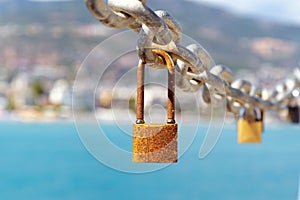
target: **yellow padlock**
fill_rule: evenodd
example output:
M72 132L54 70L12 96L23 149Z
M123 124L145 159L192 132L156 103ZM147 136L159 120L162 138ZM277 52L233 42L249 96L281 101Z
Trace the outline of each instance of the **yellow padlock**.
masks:
M175 121L175 70L173 61L169 54L163 51L159 50L153 50L160 58L165 65L167 65L168 77L168 90L167 94L168 100L168 118L167 123L161 124L146 124L144 121L144 73L145 63L142 61L140 61L138 66L137 81L137 91L136 122L133 126L133 137L132 158L133 162L164 163L177 162L178 153L177 152L177 131L178 127Z
M238 123L237 127L238 137L237 136L238 143L261 143L261 137L263 129L263 120L261 115L262 113L259 109L255 109L255 115L256 113L255 119L251 120L250 119L246 119L246 110L245 108L241 108L239 115Z

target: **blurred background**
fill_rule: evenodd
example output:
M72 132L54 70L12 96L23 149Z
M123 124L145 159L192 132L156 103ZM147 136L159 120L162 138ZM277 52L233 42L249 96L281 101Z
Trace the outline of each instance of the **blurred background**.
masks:
M190 113L189 123L180 125L179 141L197 132L190 149L179 158L179 162L156 172L144 174L131 174L118 171L104 165L97 160L86 150L77 133L72 114L72 90L77 71L84 60L95 46L116 33L123 31L106 27L96 20L88 11L83 0L0 0L0 199L164 199L250 199L299 199L299 161L300 147L299 124L279 123L277 113L269 116L277 120L266 124L262 145L239 145L236 141L236 120L226 121L219 141L210 155L202 160L198 159L199 148L204 139L209 125L202 117L203 112L209 116L210 112L205 106L199 106L201 114L201 124L195 124L193 114L200 114L194 106L200 94L183 94L178 113L186 108ZM181 25L184 33L200 43L210 54L217 64L224 64L230 67L236 79L241 78L260 84L266 88L274 88L276 84L291 76L294 68L299 66L300 56L300 1L296 0L283 1L277 0L247 0L243 1L199 0L188 1L178 0L148 0L147 5L155 10L161 9L169 12ZM133 52L117 59L107 68L92 100L86 98L87 91L95 88L90 88L94 68L82 74L81 91L76 98L82 99L75 106L82 114L82 123L86 126L86 134L95 130L95 126L83 122L89 122L86 113L95 113L101 128L112 142L131 152L131 131L134 118L134 95L136 84L131 75L132 69L137 63L137 55ZM166 100L160 96L162 87L154 87L147 90L149 104L160 104ZM154 82L162 78L148 72ZM124 74L128 74L126 81L120 81ZM90 62L99 68L97 59ZM118 155L111 155L113 159L122 160ZM125 125L118 124L122 120L126 121ZM89 138L94 141L100 138Z
M92 16L86 8L83 1L77 0L62 1L58 0L0 0L0 39L1 43L0 54L0 119L45 120L67 119L71 118L71 98L73 82L78 68L91 50L102 41L112 34L122 31L105 27ZM225 64L231 68L236 78L243 78L249 80L253 83L259 83L266 88L272 88L283 79L291 75L293 69L299 65L300 45L300 26L297 1L290 1L284 4L280 1L249 1L242 3L233 1L229 2L217 1L179 1L175 4L170 0L162 1L152 0L147 3L154 10L165 9L181 24L184 33L199 42L211 55L216 64ZM114 85L123 74L134 66L137 61L137 57L133 55L129 56L112 64L112 69L106 75L107 85ZM109 87L97 91L96 98L96 106L107 109L111 108L111 101L121 95L112 95ZM77 105L84 111L93 109L93 105L83 105L87 102L82 101L82 105ZM126 83L125 88L135 88L135 80L130 83ZM83 83L88 91L89 85Z

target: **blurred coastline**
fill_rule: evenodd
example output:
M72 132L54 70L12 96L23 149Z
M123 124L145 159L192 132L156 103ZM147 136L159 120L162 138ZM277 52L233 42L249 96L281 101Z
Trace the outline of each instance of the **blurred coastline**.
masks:
M72 120L72 94L74 80L78 69L89 52L100 42L118 32L116 30L105 27L90 14L82 1L52 2L43 3L31 1L14 0L0 2L0 40L1 44L0 55L0 120L45 121ZM169 1L151 1L149 6L153 8L166 8L182 25L184 33L188 34L204 46L214 59L217 64L225 64L231 68L236 78L242 77L255 84L260 84L263 88L272 89L279 82L290 75L294 67L298 67L300 58L300 27L274 23L269 21L240 17L222 10L191 2L179 2L175 4ZM93 71L84 75L82 83L83 91L80 95L82 100L80 105L74 105L74 109L79 109L83 116L87 113L94 112L98 119L113 119L110 113L118 111L125 122L134 111L134 101L135 81L132 77L126 84L113 88L123 74L128 72L137 62L137 55L125 55L124 58L119 58L109 68L104 75L106 80L96 89L94 103L86 102L86 91L91 90L89 81L97 80L90 77ZM198 115L207 116L209 108L202 102L200 94L180 94L178 116L182 112L189 112L192 118ZM164 98L160 96L162 88L149 87L148 91L146 110L152 105L161 105L165 109ZM160 76L152 75L153 82L160 80ZM280 120L277 116L270 114L272 120ZM16 17L22 9L23 17ZM193 103L196 97L200 100L197 104ZM182 11L192 10L188 13ZM286 114L283 110L282 117Z

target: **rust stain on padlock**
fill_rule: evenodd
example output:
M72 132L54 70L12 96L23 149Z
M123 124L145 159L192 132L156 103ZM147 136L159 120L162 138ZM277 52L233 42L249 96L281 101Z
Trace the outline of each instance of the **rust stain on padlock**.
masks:
M177 124L134 124L133 131L133 156L132 158L134 162L153 162L162 163L177 162Z
M133 127L133 149L132 158L133 162L149 162L162 163L177 162L178 153L177 148L177 136L177 132L178 128L175 122L175 79L174 64L169 54L163 51L159 50L153 50L160 58L161 62L167 65L168 77L168 116L167 123L163 124L145 124L144 119L144 73L145 63L142 61L140 61L138 66L137 87L137 95L136 118L136 123Z

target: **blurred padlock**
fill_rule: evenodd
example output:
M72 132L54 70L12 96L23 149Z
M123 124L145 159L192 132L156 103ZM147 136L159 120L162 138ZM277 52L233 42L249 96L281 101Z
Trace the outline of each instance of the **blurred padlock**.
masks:
M290 122L295 123L300 123L300 110L298 106L290 106L289 104L288 109L288 120L289 118Z
M259 109L255 109L255 119L252 120L247 118L246 115L246 110L245 108L241 108L240 110L237 128L238 134L238 143L261 143L261 137L263 126L263 121L261 117L261 113Z
M141 60L138 67L137 84L137 89L136 124L133 125L133 147L132 158L133 162L143 162L164 163L177 162L177 158L178 154L177 149L177 125L175 121L175 75L174 64L171 57L167 53L163 51L157 50L155 53L162 58L164 63L167 65L168 77L168 90L167 94L168 100L168 118L167 123L161 124L146 124L144 121L144 72L145 64Z
M293 123L300 123L300 116L299 99L299 91L300 90L296 89L292 92L292 96L288 99L288 106L287 104L288 110L288 116L287 116L289 121Z

